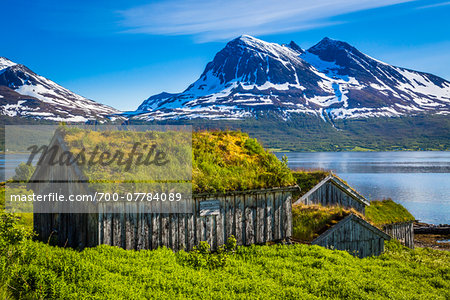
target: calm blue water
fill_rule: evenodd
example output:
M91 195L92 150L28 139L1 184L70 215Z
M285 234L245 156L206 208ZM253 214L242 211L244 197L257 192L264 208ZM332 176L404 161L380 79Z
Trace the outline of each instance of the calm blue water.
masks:
M390 198L403 205L418 219L424 222L437 224L450 223L450 152L406 152L332 152L310 153L275 153L280 159L284 154L288 155L288 166L293 169L330 169L345 180L364 196L370 200Z
M370 200L390 198L403 205L418 219L424 222L437 224L450 223L450 152L324 152L320 153L274 153L280 158L285 154L288 156L288 163L291 168L314 169L318 168L332 170ZM14 176L14 169L19 163L27 160L28 156L23 154L8 154L6 161L4 155L0 155L0 181Z

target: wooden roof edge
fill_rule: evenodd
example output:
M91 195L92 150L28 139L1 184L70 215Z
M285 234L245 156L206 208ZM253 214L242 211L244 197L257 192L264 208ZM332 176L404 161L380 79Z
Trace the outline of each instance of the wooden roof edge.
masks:
M296 201L292 204L298 204L302 203L302 201L308 197L318 189L329 180L330 180L332 175L329 175L317 184L311 189Z
M323 233L312 241L311 244L317 244L321 242L324 239L331 233L343 226L351 220L352 218L351 219L352 214L350 214L336 224L330 228L328 229Z
M379 225L383 227L393 225L406 224L410 224L415 222L416 221L415 219L413 220L401 221L388 223L382 224Z
M280 191L287 191L285 192L294 191L300 191L300 187L297 185L293 185L295 186L278 187L268 188L257 189L253 189L238 191L212 192L214 193L203 192L205 193L193 193L192 196L195 197L206 197L223 196L239 194L256 193L262 193Z
M363 196L356 191L352 189L349 185L344 182L338 177L332 174L331 176L331 180L335 183L345 192L346 192L352 196L353 196L354 199L359 201L368 206L370 205L370 202Z
M57 129L51 140L48 146L51 147L56 143L54 142L58 142L61 147L63 151L69 151L69 148L68 148L66 143L62 137L61 135L61 131ZM36 167L34 172L30 178L27 184L27 188L32 188L34 181L40 182L38 181L36 177L38 176L42 166L38 164ZM88 180L88 179L83 172L78 166L77 164L71 164L71 166L74 166L74 170L77 175L81 178L83 178L80 180Z
M330 234L343 226L347 223L351 221L355 221L359 223L360 225L377 234L382 236L385 240L390 240L391 238L388 234L383 231L355 214L351 213L335 225L327 230L318 237L311 242L311 244L318 244Z
M369 207L370 203L365 197L364 197L357 192L352 189L349 185L344 182L338 177L332 173L329 175L321 181L305 194L297 200L294 204L298 204L303 202L303 200L310 196L313 193L322 186L322 185L331 180L331 182L335 183L338 188L349 195L357 201Z
M383 236L385 239L390 240L391 238L388 234L376 226L370 223L357 215L353 214L352 214L354 219L358 222L363 226L370 230L379 234Z

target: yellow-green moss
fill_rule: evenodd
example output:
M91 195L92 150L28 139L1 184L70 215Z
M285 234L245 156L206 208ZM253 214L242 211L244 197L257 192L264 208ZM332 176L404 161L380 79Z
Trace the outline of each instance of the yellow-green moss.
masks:
M371 201L370 205L365 208L366 218L372 223L379 227L386 224L411 221L415 220L412 214L405 208L400 204L396 203L390 199L386 199L381 201Z

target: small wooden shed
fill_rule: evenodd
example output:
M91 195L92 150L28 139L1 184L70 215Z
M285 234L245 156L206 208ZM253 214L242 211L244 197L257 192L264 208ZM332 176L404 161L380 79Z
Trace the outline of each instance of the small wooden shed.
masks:
M315 186L295 202L294 204L298 204L302 203L307 205L316 204L324 206L341 206L345 208L352 208L364 215L366 206L370 205L369 201L344 182L338 177L331 174L324 179Z
M354 214L350 214L311 242L312 244L334 249L347 251L361 258L379 255L384 251L384 240L390 240L390 236L381 230Z

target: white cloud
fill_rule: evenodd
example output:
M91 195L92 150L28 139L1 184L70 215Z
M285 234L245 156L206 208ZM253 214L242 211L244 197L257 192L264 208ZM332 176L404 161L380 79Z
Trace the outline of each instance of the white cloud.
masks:
M441 3L437 3L429 5L421 6L422 7L417 7L417 9L422 9L433 8L437 7L446 6L450 5L450 2L443 2Z
M169 0L136 7L118 12L123 16L122 25L126 28L126 32L160 35L192 35L200 42L229 39L242 34L258 35L297 31L332 25L337 23L326 19L336 16L357 11L408 2L414 0L381 0L377 1L369 0L288 0L281 1L267 0L249 0L245 1L233 0L226 1L212 0Z

